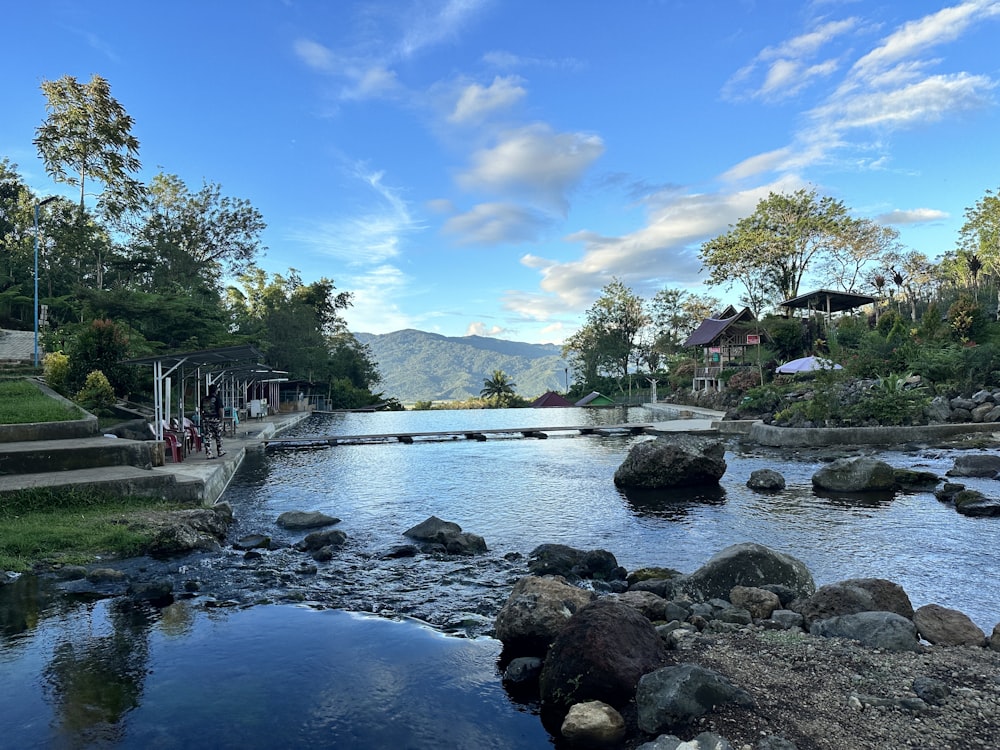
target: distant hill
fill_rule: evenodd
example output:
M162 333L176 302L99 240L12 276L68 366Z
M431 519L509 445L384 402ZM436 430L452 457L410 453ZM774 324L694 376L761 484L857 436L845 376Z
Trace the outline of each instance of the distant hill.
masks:
M406 403L424 400L462 400L479 395L485 381L496 370L503 370L516 385L515 390L522 397L533 399L549 390L563 391L565 387L565 363L560 354L561 348L556 345L539 345L478 336L452 337L410 329L380 335L361 333L355 334L358 341L369 347L382 375L382 382L376 387L388 397L394 397Z

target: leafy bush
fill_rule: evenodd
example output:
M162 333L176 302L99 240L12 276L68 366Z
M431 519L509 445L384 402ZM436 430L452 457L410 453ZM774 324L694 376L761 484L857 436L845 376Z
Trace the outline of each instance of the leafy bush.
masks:
M837 322L836 329L836 342L839 347L853 349L858 347L864 335L868 333L869 329L868 322L864 317L858 316L843 317Z
M71 391L83 387L88 374L99 369L111 384L115 392L127 397L134 389L137 378L136 368L121 363L130 357L130 344L125 328L110 320L93 320L90 325L82 329L68 348L70 361L67 386Z
M953 303L948 312L948 322L953 334L959 341L964 342L981 338L985 332L987 325L986 317L979 305L967 296L963 296Z
M779 359L786 360L797 358L804 352L805 344L803 333L804 329L802 322L796 318L767 317L764 322L764 326L771 340L770 347Z
M88 374L84 386L76 395L75 401L91 412L99 412L110 409L114 405L116 400L114 390L103 372L96 370Z
M924 411L931 399L922 387L911 387L907 386L908 376L891 373L877 380L875 387L867 391L860 401L846 410L847 418L860 423L873 422L879 425L908 425L925 422Z
M47 353L43 361L43 371L46 384L54 390L63 395L67 395L67 382L69 374L69 358L60 351Z

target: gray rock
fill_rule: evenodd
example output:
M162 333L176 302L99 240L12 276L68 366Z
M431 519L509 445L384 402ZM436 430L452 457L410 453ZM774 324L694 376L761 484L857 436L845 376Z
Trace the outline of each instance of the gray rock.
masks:
M715 706L731 703L750 708L753 704L751 696L744 690L735 686L725 677L719 673L694 664L681 665L661 668L643 675L639 682L636 694L639 729L651 733L660 733L673 726L684 723L710 712Z
M318 511L288 511L279 515L276 522L281 527L292 530L301 530L315 528L319 528L330 525L340 523L340 519L328 515Z
M770 735L760 739L756 746L757 750L797 750L795 743L782 737L774 735Z
M792 609L802 615L807 628L816 621L849 614L868 611L884 611L893 612L909 619L913 617L913 608L908 597L900 585L884 579L851 579L821 586L814 594L791 605Z
M543 703L558 708L589 700L599 700L616 707L625 705L634 697L637 684L641 676L665 664L666 648L649 620L630 607L608 599L599 599L579 610L556 636L546 656L539 683L540 693Z
M521 685L534 683L538 680L543 664L542 659L537 657L519 657L514 659L509 663L504 672L503 679L505 683L513 685Z
M898 614L890 612L874 612L868 611L820 620L812 623L809 629L810 634L826 637L839 637L855 640L870 648L879 648L888 651L919 651L920 647L914 623Z
M495 624L495 634L510 654L543 656L556 636L574 614L594 599L594 593L569 585L564 578L528 576L518 581L497 616Z
M985 633L965 614L957 610L946 608L936 604L928 604L917 609L913 616L913 621L920 636L932 644L948 646L984 646L986 642Z
M600 701L589 701L571 706L563 722L560 730L562 735L571 745L588 748L603 748L618 747L625 736L626 729L624 719L620 713L611 706Z
M790 630L794 628L802 628L804 624L804 619L802 615L791 610L784 610L780 609L774 611L767 620L762 620L760 624L767 629L778 630Z
M733 750L733 746L725 738L710 732L703 732L691 740L686 742L673 735L661 735L651 742L638 746L637 750L686 750Z
M895 487L895 479L892 467L885 462L871 457L859 457L838 459L819 469L812 477L812 482L815 488L835 492L865 492L890 490Z
M993 517L1000 516L1000 500L988 497L976 490L965 489L957 493L953 499L955 510L963 515L971 517Z
M749 542L730 546L710 558L705 565L677 582L677 586L694 600L703 601L714 597L727 598L735 586L764 587L768 584L777 584L788 587L801 597L812 595L815 590L815 583L809 570L801 561L789 555L772 550L763 545Z
M167 557L197 551L217 551L221 549L220 543L224 538L233 519L231 506L226 503L220 503L211 507L171 512L165 525L157 532L146 552L155 557Z
M761 492L774 492L779 491L785 488L786 482L783 476L778 472L771 469L759 469L752 472L746 484L751 489Z
M468 555L488 551L485 541L481 536L463 532L458 524L441 520L434 515L419 524L405 531L404 535L418 540L441 545L447 553Z
M948 422L951 414L951 408L947 398L943 396L936 396L924 410L925 414L931 422L944 423Z
M120 570L112 568L102 568L93 568L85 577L90 583L103 583L120 582L126 579L126 575Z
M989 643L989 647L993 650L1000 651L1000 622L994 628L991 635Z
M724 457L725 447L721 440L684 434L677 434L635 444L615 473L614 482L617 487L656 489L710 485L717 485L727 467Z
M634 608L651 621L666 620L666 614L667 600L651 592L641 591L629 591L619 594L613 595L613 599Z
M164 602L173 600L173 582L167 578L162 578L154 580L133 582L129 587L128 594L132 599L151 602Z
M953 467L945 473L949 476L995 478L1000 471L1000 455L988 454L964 454L956 457Z
M612 553L605 550L582 550L560 544L541 544L529 554L528 569L534 575L559 575L571 580L582 579L609 580L625 580L626 570L620 566Z
M332 529L328 530L313 532L309 534L302 540L293 546L297 550L307 552L313 552L321 549L325 547L338 547L343 545L347 539L347 535L341 530Z
M937 679L924 676L919 676L913 680L913 689L915 693L920 699L929 704L934 705L942 703L951 693L950 687L942 681Z
M774 611L780 608L781 604L780 599L776 593L757 587L736 586L730 592L729 598L734 606L748 611L754 620L768 619Z

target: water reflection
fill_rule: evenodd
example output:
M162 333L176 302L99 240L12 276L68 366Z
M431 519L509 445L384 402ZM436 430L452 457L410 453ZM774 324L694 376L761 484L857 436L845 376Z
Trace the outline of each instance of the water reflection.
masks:
M630 488L619 490L630 510L637 515L657 517L672 520L681 520L688 516L691 511L707 506L724 504L726 497L726 490L718 485L707 485L700 487L680 487L664 489Z
M44 673L45 687L57 716L54 723L61 744L70 747L105 743L119 740L123 732L120 723L125 714L139 705L146 673L148 653L148 633L151 621L150 611L124 598L117 598L101 604L98 608L106 610L106 622L109 632L99 634L70 631L58 644Z

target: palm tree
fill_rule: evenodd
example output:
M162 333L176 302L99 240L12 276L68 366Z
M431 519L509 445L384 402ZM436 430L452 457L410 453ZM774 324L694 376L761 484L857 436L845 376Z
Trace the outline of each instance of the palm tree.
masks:
M509 376L501 370L495 370L492 375L492 379L485 379L484 386L480 393L483 398L496 400L498 402L514 395L514 389L517 384L509 380Z

